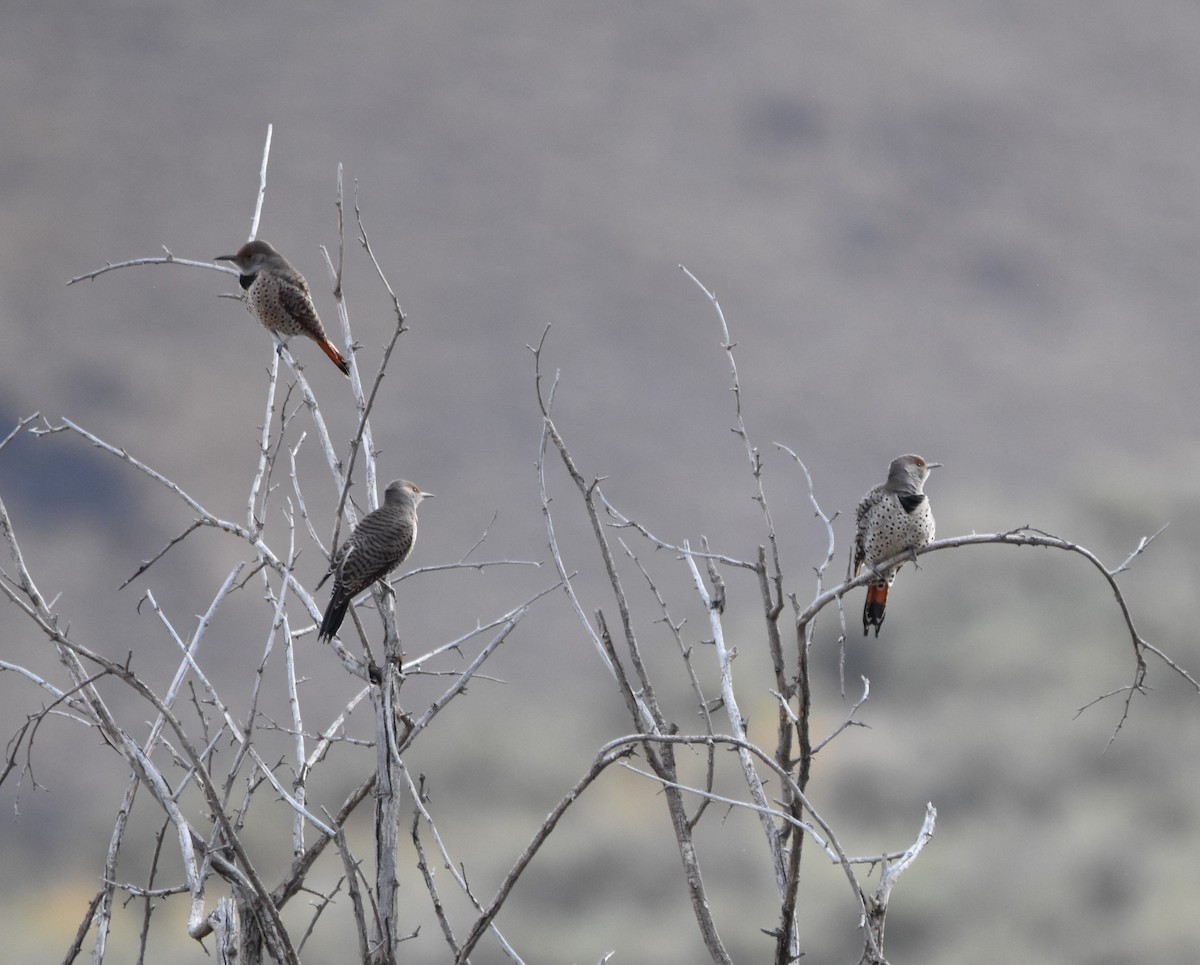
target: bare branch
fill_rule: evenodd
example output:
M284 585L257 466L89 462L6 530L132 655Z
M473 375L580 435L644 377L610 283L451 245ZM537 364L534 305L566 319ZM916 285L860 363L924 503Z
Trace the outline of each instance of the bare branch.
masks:
M745 722L741 716L733 683L732 662L737 653L726 648L720 612L704 585L703 580L685 541L685 559L693 578L696 590L708 612L720 673L722 699L732 732L736 741L744 779L755 804L765 808L767 803L761 780L754 767L751 755L745 747L746 741ZM778 828L772 820L760 811L761 822L773 863L777 888L781 896L786 888L786 873L783 852Z
M566 811L599 776L608 766L632 753L634 748L631 741L611 742L597 754L590 769L560 800L547 817L508 873L481 917L476 922L467 938L459 950L455 965L465 965L471 953L489 927L512 889L557 825Z
M1129 693L1142 691L1147 670L1144 653L1148 651L1163 659L1166 664L1200 693L1200 684L1189 673L1165 658L1161 652L1142 638L1135 625L1127 603L1114 577L1125 565L1111 570L1091 551L1080 545L1028 526L1023 526L1003 533L973 534L938 540L914 550L908 550L878 564L877 569L882 570L925 554L971 545L995 544L1052 548L1080 555L1094 566L1104 577L1115 597L1131 641L1135 662L1135 675ZM825 606L843 596L852 589L867 584L876 578L873 572L866 571L817 596L797 617L797 628L803 631ZM1128 704L1117 727L1118 731L1128 714Z
M841 724L823 740L816 744L812 749L811 753L815 755L841 733L852 726L865 726L859 722L854 720L855 714L869 698L870 690L870 680L862 675L863 689L862 694L853 706ZM781 701L786 706L779 694L775 694Z
M203 524L198 521L193 521L180 535L171 539L164 548L148 560L144 560L135 572L119 585L118 590L123 589L136 579L146 572L175 546L183 542L191 533L200 528Z
M913 863L933 835L937 812L930 802L926 807L926 813L923 825L914 844L894 861L885 859L879 884L874 895L868 899L867 926L867 940L864 947L863 961L887 965L882 953L884 942L885 920L890 895L898 879Z
M273 135L273 125L268 122L259 174L259 185L248 240L252 240L257 237L265 195L267 174L271 146Z
M229 273L234 270L214 264L210 261L200 261L177 258L164 245L165 257L147 257L131 259L115 263L109 262L100 268L71 278L66 284L69 286L81 281L92 280L111 271L146 265L166 265L171 264L209 269Z

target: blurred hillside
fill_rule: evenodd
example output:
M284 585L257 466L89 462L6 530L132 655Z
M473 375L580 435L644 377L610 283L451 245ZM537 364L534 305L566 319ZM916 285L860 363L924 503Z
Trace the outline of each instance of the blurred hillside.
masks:
M137 267L67 288L69 277L136 255L210 259L246 238L267 123L275 130L261 233L307 275L328 328L337 324L320 246L336 250L335 176L341 162L383 267L410 317L373 418L383 477L408 476L432 492L411 566L458 560L490 525L485 557L548 560L534 466L540 430L529 350L550 324L544 363L562 373L554 414L585 474L606 476L607 497L666 539L699 541L748 560L763 540L713 310L677 264L716 290L736 341L745 415L762 455L792 592L807 601L826 542L782 441L803 457L838 531L841 574L855 502L899 452L915 451L946 464L929 485L940 536L1034 525L1086 545L1114 567L1148 534L1170 525L1122 581L1141 631L1192 671L1200 670L1194 618L1200 445L1195 431L1200 190L1200 6L1169 2L953 2L597 5L461 3L60 4L15 0L0 10L0 437L29 412L71 419L168 474L218 515L243 519L262 418L271 341L226 294L232 276L174 266ZM989 547L935 554L901 575L880 640L851 637L847 696L871 677L865 722L823 751L809 791L855 854L909 845L929 800L940 809L936 838L895 892L888 934L893 962L1195 962L1195 882L1186 870L1200 843L1198 699L1159 665L1114 746L1104 749L1121 707L1077 708L1132 678L1130 646L1104 581L1075 556ZM244 550L203 532L119 594L116 587L191 522L179 500L76 438L15 439L0 455L0 489L34 575L88 645L166 676L177 661L157 620L136 606L148 588L186 631ZM476 685L412 761L430 771L447 833L495 841L496 852L459 855L488 890L602 742L629 729L613 690L559 594L539 605L489 669L503 684ZM655 789L622 774L585 801L500 923L530 961L696 962L702 954ZM0 790L0 925L27 962L59 962L95 887L123 782L99 744L64 721L38 739L35 776L48 790ZM407 639L435 646L554 582L546 565L421 578L398 586ZM737 961L763 961L770 887L751 818L709 829L718 921ZM388 298L348 227L345 287L364 374L373 374L393 321ZM773 712L753 583L727 572L746 710L768 727ZM214 624L212 669L234 688L255 668L270 615L252 590ZM857 934L838 871L813 863L810 881L812 961L849 961ZM293 346L343 447L356 425L346 382L310 344ZM587 529L556 464L552 482L570 567L599 572ZM848 710L838 694L834 620L825 621L813 655L824 677L817 712L831 730ZM0 605L1 660L54 668L24 617ZM696 641L704 622L678 565L660 554L652 564ZM300 455L312 513L330 520L337 498L310 437ZM0 719L5 739L41 699L3 674ZM311 647L307 674L330 679L329 708L349 686L330 655ZM310 546L299 570L314 585L323 567ZM204 951L181 941L172 961L204 961ZM596 582L588 607L611 605ZM136 919L112 940L135 941Z

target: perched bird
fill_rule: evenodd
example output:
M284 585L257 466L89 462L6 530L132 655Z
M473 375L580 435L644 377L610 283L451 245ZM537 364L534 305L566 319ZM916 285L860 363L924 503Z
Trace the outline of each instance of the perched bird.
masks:
M433 496L406 480L395 480L389 484L385 492L383 505L363 518L332 559L330 569L318 584L317 589L332 575L334 579L333 592L320 627L319 640L330 640L343 622L349 604L355 596L386 576L406 559L410 552L417 534L416 508L422 499Z
M869 491L858 504L856 512L857 526L852 570L855 577L864 563L876 570L879 580L868 585L863 614L864 636L873 625L877 637L884 618L888 592L902 563L881 572L876 569L878 564L906 550L914 550L930 543L935 536L935 521L923 488L931 470L942 465L928 462L919 455L898 456L891 464L887 481Z
M218 256L215 260L232 262L240 272L239 283L246 293L245 300L247 309L262 325L282 339L297 335L303 335L315 341L344 374L349 375L349 362L328 338L313 304L306 278L267 242L256 239L242 246L235 255Z

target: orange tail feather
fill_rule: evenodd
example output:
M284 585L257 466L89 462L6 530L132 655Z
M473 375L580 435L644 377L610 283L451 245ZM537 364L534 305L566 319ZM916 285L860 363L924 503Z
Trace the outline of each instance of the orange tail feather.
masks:
M348 359L327 339L317 343L325 353L346 376L350 376L350 369Z
M868 585L863 614L864 636L868 635L871 626L875 626L875 634L877 638L884 618L888 592L888 587L887 583Z

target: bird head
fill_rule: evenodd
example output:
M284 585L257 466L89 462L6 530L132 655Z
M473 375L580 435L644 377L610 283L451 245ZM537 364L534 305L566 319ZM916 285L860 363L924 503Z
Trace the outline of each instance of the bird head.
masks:
M216 256L215 261L228 261L234 264L242 275L252 275L271 263L282 260L277 251L267 242L260 240L253 240L243 245L236 254Z
M929 462L919 455L909 454L898 457L891 463L887 485L892 491L921 493L932 469L942 467L941 463Z
M408 503L414 509L425 498L432 498L434 494L422 491L417 485L407 480L401 480L392 481L385 491L384 498L385 504L402 506Z

